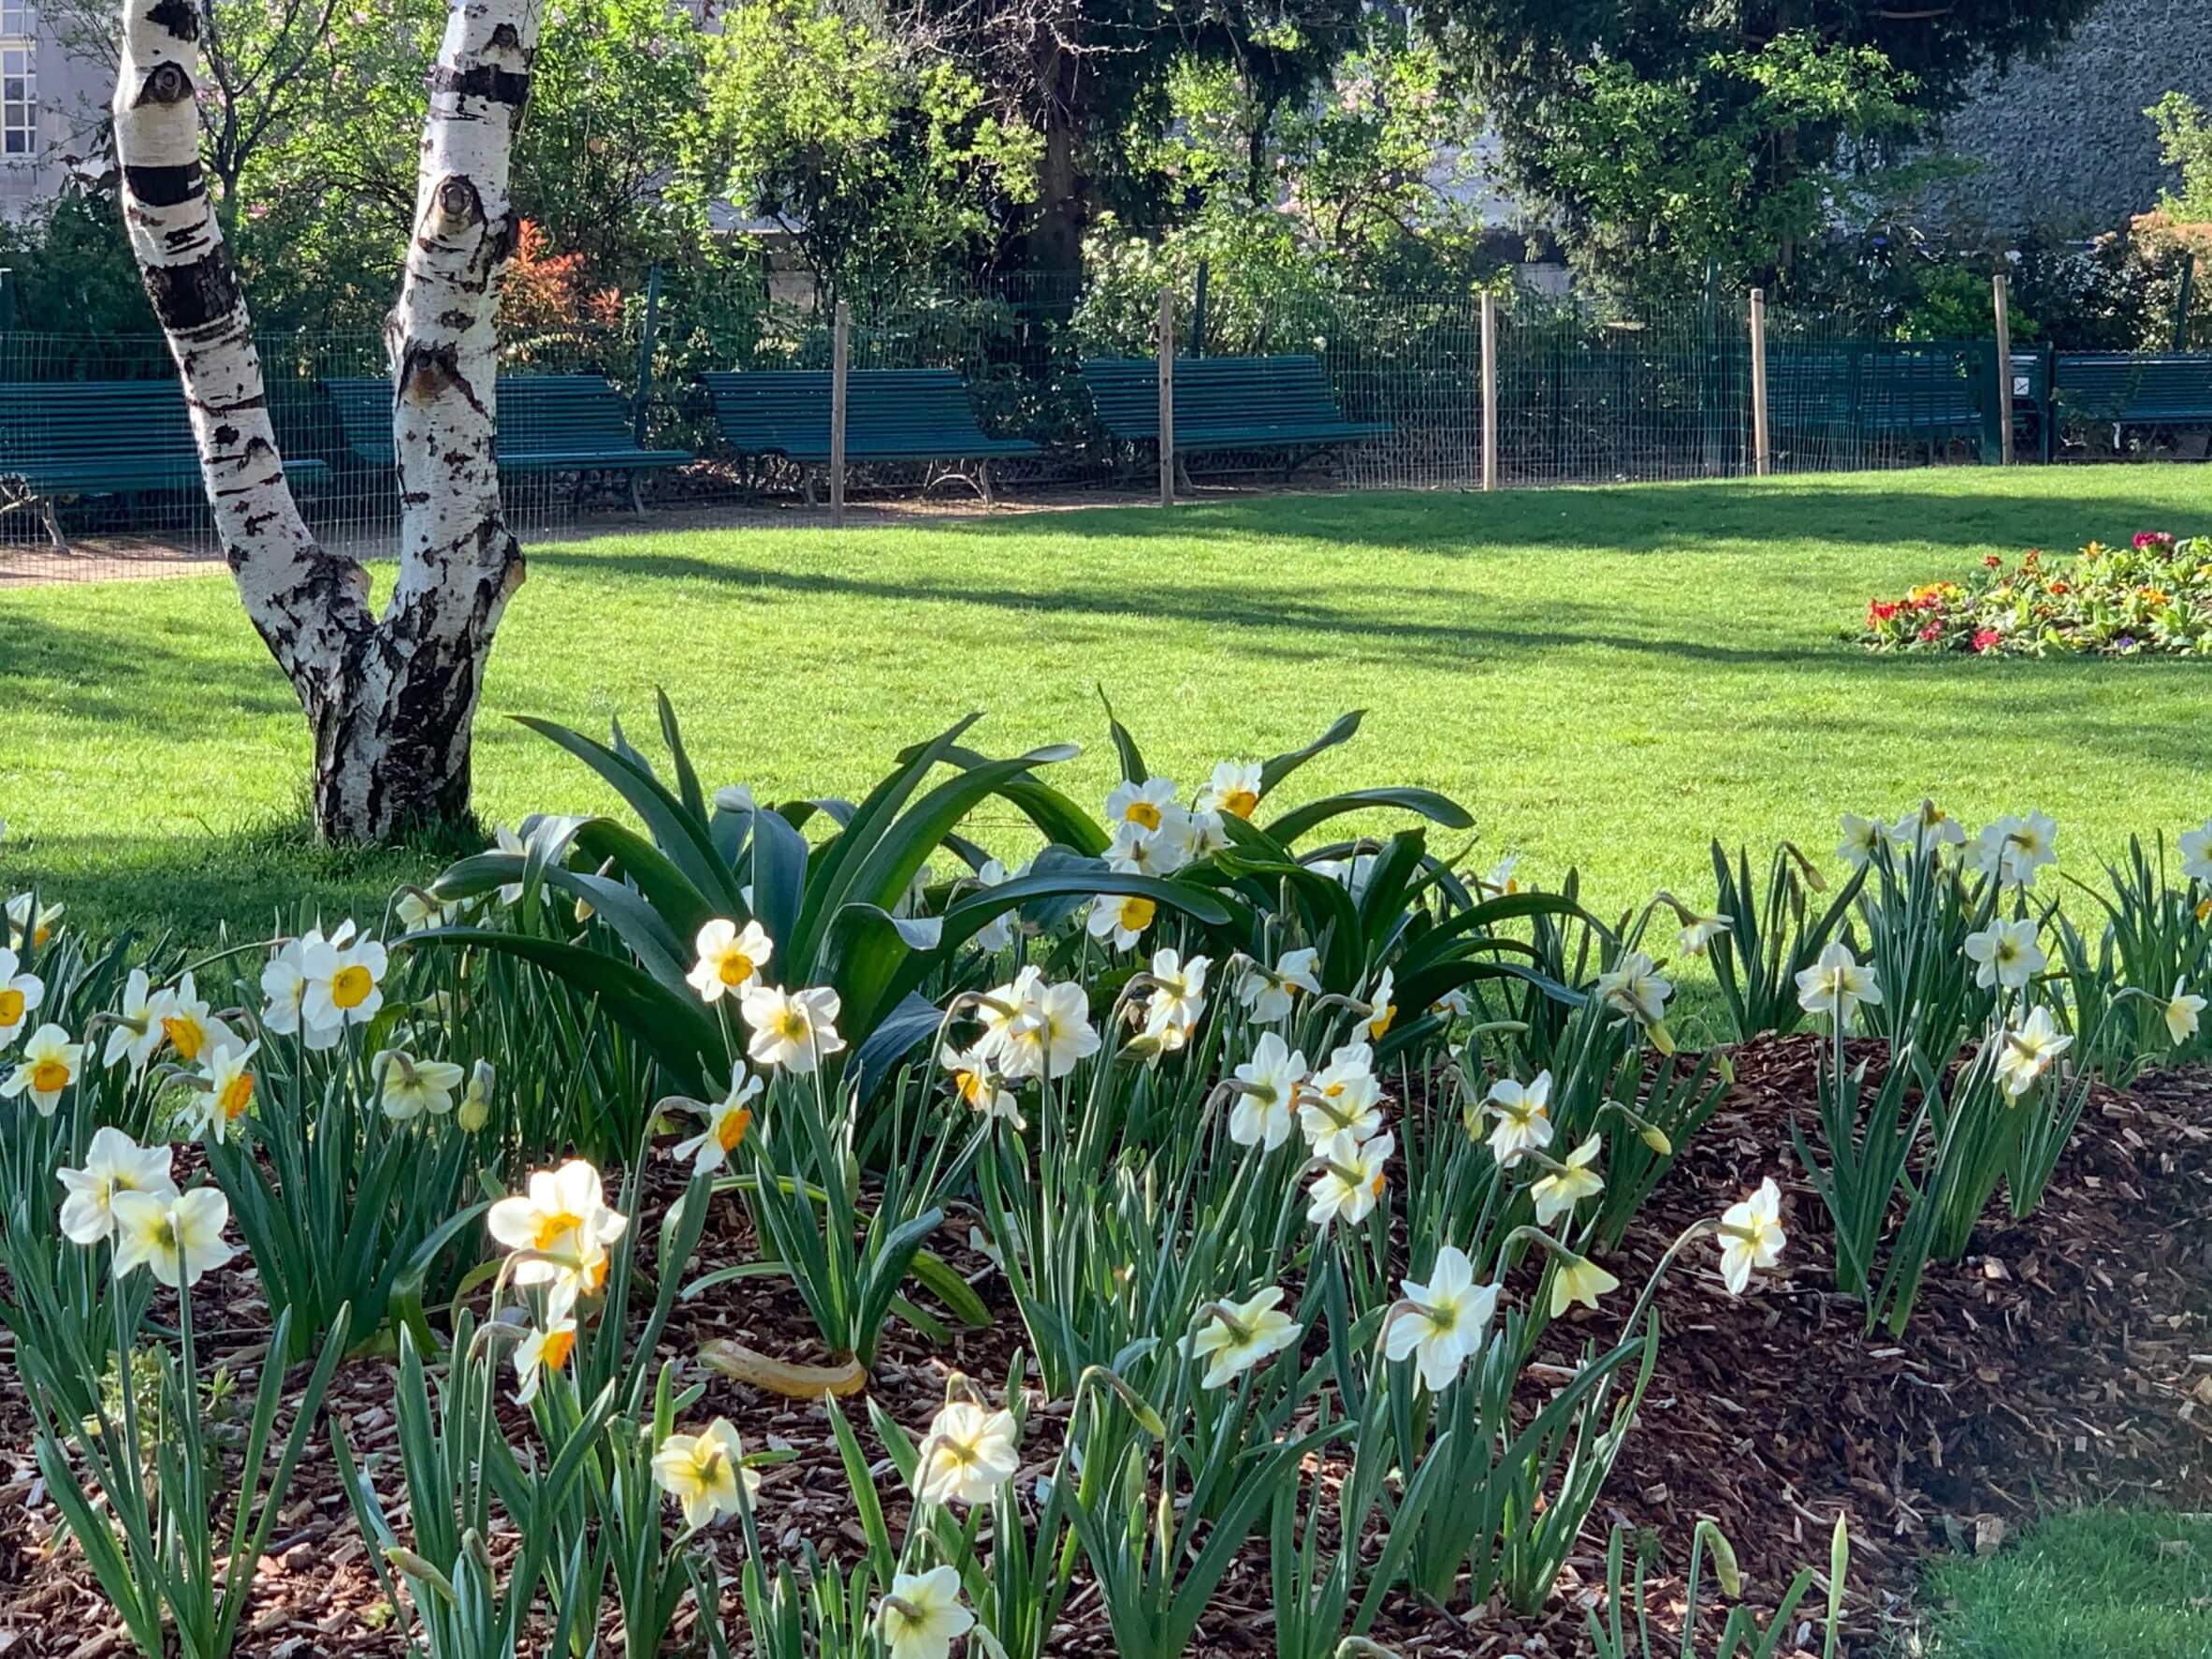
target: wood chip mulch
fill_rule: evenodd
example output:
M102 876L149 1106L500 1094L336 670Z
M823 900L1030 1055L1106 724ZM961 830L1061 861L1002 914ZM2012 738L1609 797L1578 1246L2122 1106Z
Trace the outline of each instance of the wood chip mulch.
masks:
M2101 1501L2212 1509L2212 1072L2152 1073L2123 1094L2099 1090L2037 1215L2015 1224L1999 1196L1963 1262L1932 1268L1904 1339L1864 1333L1857 1308L1833 1292L1825 1214L1788 1150L1791 1117L1812 1129L1816 1040L1796 1037L1740 1047L1729 1097L1654 1193L1608 1264L1632 1290L1676 1234L1773 1176L1784 1190L1785 1261L1739 1301L1724 1296L1711 1245L1694 1246L1659 1296L1664 1347L1636 1431L1550 1607L1531 1621L1496 1608L1438 1611L1396 1600L1375 1636L1397 1652L1445 1659L1584 1654L1583 1610L1602 1585L1604 1528L1614 1520L1644 1532L1666 1574L1681 1572L1696 1519L1713 1517L1736 1547L1754 1606L1770 1606L1799 1564L1825 1570L1834 1519L1846 1514L1852 1541L1848 1626L1864 1652L1909 1620L1920 1559L1932 1551L1991 1550L2043 1510ZM401 1654L404 1647L319 1437L312 1444L256 1578L240 1652L272 1659ZM32 1460L29 1410L11 1374L0 1390L0 1659L104 1659L131 1646L59 1523ZM793 1454L764 1485L761 1527L772 1549L852 1557L860 1542L825 1412L692 1368L707 1390L694 1416L729 1415L748 1441ZM875 1399L919 1434L954 1368L995 1388L1022 1335L989 1264L964 1245L971 1216L954 1214L936 1245L976 1281L999 1321L939 1347L895 1326L871 1384ZM796 1295L775 1280L745 1279L680 1307L662 1351L685 1359L719 1336L790 1361L825 1361ZM390 1364L360 1359L342 1370L327 1405L382 1491L397 1487ZM1225 1582L1194 1652L1215 1657L1273 1652L1265 1545L1256 1539ZM255 1335L267 1325L250 1275L204 1282L194 1304L201 1330L232 1332L241 1389L252 1390ZM1114 1652L1094 1588L1079 1583L1049 1647L1056 1659ZM1584 1341L1614 1339L1629 1296L1554 1326L1544 1358L1566 1361ZM752 1257L751 1241L734 1200L713 1218L693 1273ZM1033 1410L1023 1483L1050 1466L1062 1419L1049 1407ZM1681 1608L1680 1584L1662 1577L1652 1603L1671 1623ZM904 1498L880 1463L879 1479L895 1528L904 1521ZM734 1527L715 1535L725 1572L734 1578L741 1546ZM674 1634L689 1644L697 1614L688 1601ZM655 1181L655 1209L679 1184L673 1171ZM1826 1594L1816 1586L1799 1616L1818 1615Z

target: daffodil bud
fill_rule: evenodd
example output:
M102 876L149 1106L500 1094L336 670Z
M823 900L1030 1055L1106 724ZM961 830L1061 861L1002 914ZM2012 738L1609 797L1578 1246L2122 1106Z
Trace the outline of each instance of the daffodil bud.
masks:
M1709 1521L1699 1521L1697 1530L1710 1549L1723 1594L1732 1600L1740 1599L1743 1590L1742 1579L1738 1560L1731 1545L1716 1524Z
M1655 1126L1646 1123L1640 1130L1640 1138L1648 1147L1660 1157L1671 1157L1673 1150L1669 1138Z

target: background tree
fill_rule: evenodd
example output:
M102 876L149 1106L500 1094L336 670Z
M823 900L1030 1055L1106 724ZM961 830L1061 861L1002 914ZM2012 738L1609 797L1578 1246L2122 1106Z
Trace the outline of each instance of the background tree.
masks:
M247 307L209 190L198 109L201 15L189 7L125 0L113 112L124 215L150 299L182 376L215 527L246 611L300 698L314 741L312 803L317 830L330 839L386 839L413 824L461 816L468 807L472 724L492 637L508 599L523 578L523 556L502 514L493 444L498 284L518 234L508 178L514 134L530 94L539 12L535 0L455 0L430 81L404 277L386 333L395 384L394 435L401 514L400 570L384 613L370 610L368 573L352 558L319 546L299 514L282 469Z

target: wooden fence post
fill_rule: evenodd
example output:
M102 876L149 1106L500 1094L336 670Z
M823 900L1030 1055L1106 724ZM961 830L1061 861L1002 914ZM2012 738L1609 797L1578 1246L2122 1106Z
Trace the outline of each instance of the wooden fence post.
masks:
M1762 287L1750 290L1749 315L1754 470L1756 476L1768 476L1771 466L1767 353L1766 298Z
M1485 492L1496 489L1498 470L1496 298L1494 292L1486 289L1480 297L1481 413L1481 488Z
M1165 508L1173 505L1175 488L1175 469L1173 426L1173 365L1174 350L1173 293L1165 286L1160 290L1157 349L1158 400L1158 432L1160 504Z
M2009 323L2009 279L2007 273L2000 272L1993 277L1993 302L1996 341L1996 363L2001 465L2011 466L2015 459L2014 408L2014 381Z
M848 302L841 298L837 303L834 319L830 443L830 512L832 528L842 528L845 517L846 453L848 400L850 310Z

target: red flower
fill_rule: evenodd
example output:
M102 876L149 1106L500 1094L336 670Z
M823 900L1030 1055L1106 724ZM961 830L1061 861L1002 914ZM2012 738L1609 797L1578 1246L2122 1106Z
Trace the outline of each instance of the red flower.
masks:
M2002 560L2000 556L1993 554L1984 556L1983 562L1986 568L1995 569L2001 568Z
M2001 640L2001 635L1998 631L1986 629L1975 632L1972 637L1972 648L1977 652L1986 652L1997 646Z
M2069 585L2063 578L2051 580L2047 585L2047 591L2054 596L2063 595L2071 590Z
M1870 602L1869 612L1870 622L1885 622L1895 618L1902 607L1899 602L1882 601Z
M1918 635L1919 639L1925 642L1933 642L1941 639L1943 631L1940 624L1931 622L1921 629Z

